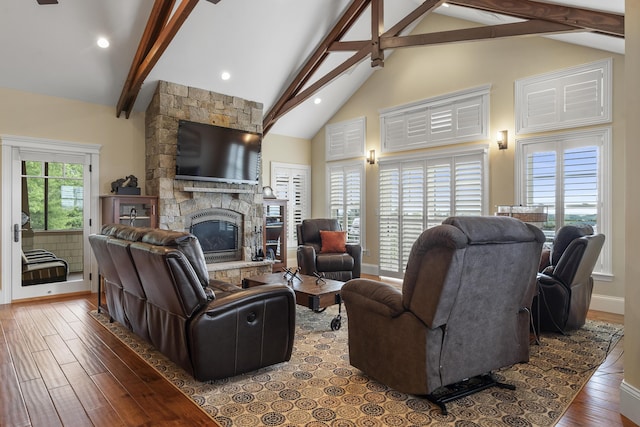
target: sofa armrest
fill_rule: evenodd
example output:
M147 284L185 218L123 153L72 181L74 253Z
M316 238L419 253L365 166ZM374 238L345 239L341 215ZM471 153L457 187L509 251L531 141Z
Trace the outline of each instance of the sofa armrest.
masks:
M300 245L297 249L297 260L302 274L311 275L316 271L316 252L314 247L310 245Z
M295 296L292 289L283 284L269 284L246 289L238 288L234 291L216 293L216 298L190 319L187 329L190 354L195 378L204 381L230 377L289 360L292 352L295 333Z
M346 247L347 253L353 257L354 263L354 267L352 271L352 278L360 278L361 274L362 252L362 248L360 245L352 244L347 244Z
M341 291L341 296L348 311L350 307L357 310L365 310L374 312L383 316L391 318L396 317L405 311L402 301L402 295L401 291L385 283L367 279L353 279L345 283Z

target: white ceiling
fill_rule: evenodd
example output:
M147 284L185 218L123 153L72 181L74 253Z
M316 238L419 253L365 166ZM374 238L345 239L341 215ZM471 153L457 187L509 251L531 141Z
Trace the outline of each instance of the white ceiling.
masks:
M334 24L350 0L222 0L217 5L201 0L186 21L146 80L135 104L134 111L145 111L159 79L235 96L262 103L266 113L317 45ZM38 5L36 0L0 0L0 86L25 91L113 106L114 112L146 22L153 5L153 0L60 0L58 5ZM370 62L365 60L279 120L269 132L311 139L371 74ZM624 40L592 34L554 35L561 40L624 54ZM438 8L440 13L484 24L492 24L516 21L502 16L454 6ZM624 0L551 0L547 2L624 14ZM419 4L421 0L386 0L385 5L385 28L389 28ZM369 12L365 11L360 20L344 39L368 39L370 35ZM320 71L329 71L350 55L343 53L330 55ZM96 41L99 36L107 36L112 44L108 49L97 48ZM224 81L219 77L222 71L231 72L231 79ZM312 102L316 96L323 100L318 106Z

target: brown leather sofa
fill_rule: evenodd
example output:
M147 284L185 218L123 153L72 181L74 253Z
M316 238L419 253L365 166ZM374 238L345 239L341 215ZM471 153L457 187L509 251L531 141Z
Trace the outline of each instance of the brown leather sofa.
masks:
M197 239L189 233L155 229L139 228L116 224L104 225L100 235L91 235L89 239L103 277L108 310L111 317L154 345L162 353L201 382L233 376L289 360L292 352L295 326L295 297L293 291L285 285L267 285L243 289L227 283L209 279L201 247Z
M297 224L297 236L298 240L297 259L302 275L322 274L327 278L346 282L351 279L361 277L362 249L360 245L350 244L345 244L345 252L339 253L325 253L321 252L322 244L320 231L342 231L339 222L335 219L304 219L301 224Z

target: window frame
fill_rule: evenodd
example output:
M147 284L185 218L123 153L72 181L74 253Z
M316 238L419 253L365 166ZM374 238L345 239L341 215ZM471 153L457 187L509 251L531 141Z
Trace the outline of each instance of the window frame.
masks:
M526 191L527 181L525 176L527 169L526 165L529 146L542 145L555 148L556 155L569 149L579 146L599 146L598 156L599 160L598 169L598 211L597 220L599 232L608 237L612 236L612 202L611 198L612 190L612 146L611 142L612 130L610 126L585 130L570 131L534 137L516 139L515 162L516 193L515 198L517 204L526 204ZM599 280L611 281L612 275L612 238L607 238L602 250L599 263L594 270L593 276ZM556 169L556 188L562 188L562 162L557 162ZM556 190L555 204L560 207L563 202L562 193ZM556 232L562 225L562 220L556 219Z

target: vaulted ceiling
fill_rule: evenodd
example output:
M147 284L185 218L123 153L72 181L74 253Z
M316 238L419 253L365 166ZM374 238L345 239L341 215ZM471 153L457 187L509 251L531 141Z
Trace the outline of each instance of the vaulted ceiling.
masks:
M0 4L0 56L2 64L0 87L9 88L113 106L115 114L124 118L132 112L145 110L159 79L235 96L263 103L265 112L264 131L310 139L378 67L382 67L394 49L534 34L624 54L624 0L570 0L537 2L524 0L449 0L445 5L443 0L60 0L3 0ZM469 28L446 32L406 35L428 13L444 14L470 21ZM110 48L100 49L95 43L99 35L110 39ZM228 81L220 78L224 70L230 74Z

